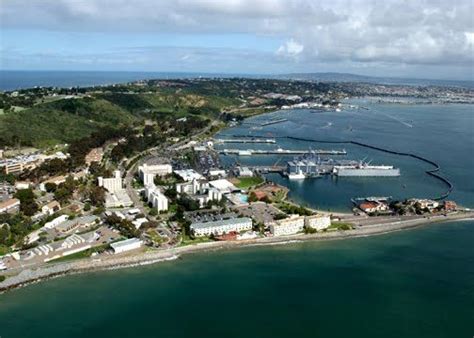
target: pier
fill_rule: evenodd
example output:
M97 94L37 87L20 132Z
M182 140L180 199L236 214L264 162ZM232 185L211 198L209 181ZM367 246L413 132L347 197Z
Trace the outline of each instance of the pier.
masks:
M274 150L257 150L249 149L245 150L241 149L227 149L217 150L218 154L231 155L247 156L258 155L301 155L311 153L318 155L347 155L347 152L344 150L310 150L312 151L304 150L295 150L283 149L279 148Z
M277 140L273 139L265 139L257 138L253 138L251 139L214 139L214 142L217 143L254 143L271 144L275 144Z
M433 200L442 200L448 197L451 193L455 186L446 178L440 175L439 172L441 168L438 163L426 158L416 154L396 151L356 141L349 140L335 141L325 140L321 140L289 136L274 136L274 138L289 139L300 141L320 143L331 144L350 144L391 154L413 158L425 163L433 166L434 168L425 171L426 174L440 181L447 186L447 190L440 195L430 198ZM240 136L233 135L239 137L246 137L246 135L238 135Z
M273 120L271 120L267 122L261 123L261 126L266 126L274 124L276 124L288 121L288 119L284 118L283 119Z

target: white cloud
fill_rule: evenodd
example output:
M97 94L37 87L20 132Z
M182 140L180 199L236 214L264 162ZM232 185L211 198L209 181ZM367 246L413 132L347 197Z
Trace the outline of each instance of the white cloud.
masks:
M132 33L221 34L232 34L236 33L271 37L284 42L276 51L276 55L289 64L296 61L310 65L323 63L352 64L355 68L367 65L388 64L404 67L408 65L442 65L448 67L466 67L472 70L474 59L473 46L474 42L473 23L474 4L473 0L387 0L383 1L375 0L203 0L48 0L13 1L0 0L0 28L8 35L8 29L40 29L54 31L122 33ZM200 47L197 40L195 47Z
M277 55L284 56L295 57L302 53L304 49L304 46L293 39L291 39L287 41L276 50Z

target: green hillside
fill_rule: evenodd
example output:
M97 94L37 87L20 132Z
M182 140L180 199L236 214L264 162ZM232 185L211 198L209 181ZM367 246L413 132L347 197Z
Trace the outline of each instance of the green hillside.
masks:
M11 144L20 141L22 145L31 145L40 147L58 143L70 142L73 140L89 135L101 126L116 126L128 124L136 120L136 117L119 107L105 100L92 98L85 98L81 99L66 99L37 105L21 111L11 112L0 116L0 143Z

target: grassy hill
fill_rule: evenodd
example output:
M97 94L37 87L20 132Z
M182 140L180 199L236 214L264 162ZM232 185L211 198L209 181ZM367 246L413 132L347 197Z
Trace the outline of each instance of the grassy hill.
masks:
M18 140L23 145L30 145L41 147L53 144L68 142L89 135L101 126L116 126L129 124L135 121L137 118L128 112L117 106L103 99L87 98L81 99L67 99L36 105L30 108L20 111L8 113L0 116L0 134L1 142L8 144L16 143Z
M216 117L222 108L236 105L240 101L230 98L183 93L171 91L136 93L113 92L92 94L92 97L88 97L41 102L27 109L11 111L0 115L0 145L12 145L20 141L21 145L44 147L59 143L69 143L74 140L87 136L101 127L106 126L116 128L123 126L129 126L143 119L154 119L158 121L164 117L179 117L190 115L209 117Z

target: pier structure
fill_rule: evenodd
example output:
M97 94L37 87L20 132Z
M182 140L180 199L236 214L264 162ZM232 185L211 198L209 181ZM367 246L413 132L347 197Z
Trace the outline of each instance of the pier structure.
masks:
M266 150L246 149L248 150L240 149L227 149L217 150L218 154L231 155L247 156L258 155L302 155L311 153L317 155L347 155L347 152L344 150L310 150L312 151L304 150L297 150L283 149L280 148L272 150Z

